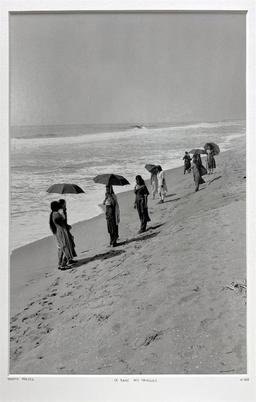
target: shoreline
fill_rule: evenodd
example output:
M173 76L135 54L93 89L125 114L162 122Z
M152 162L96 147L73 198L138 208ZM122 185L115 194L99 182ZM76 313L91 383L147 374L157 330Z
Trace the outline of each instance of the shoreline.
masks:
M19 250L29 246L32 245L36 246L38 243L52 237L51 233L48 235L43 237L14 248L9 247L9 253L10 257L11 255ZM85 223L90 221L104 214L104 209L103 209L101 204L96 205L101 209L98 214L91 217L87 219L82 219L71 224L74 229L77 225L85 224ZM170 171L177 169L183 169L183 162L181 162L181 165L171 168L164 170L167 175ZM121 191L123 192L116 193L119 198L122 194L128 194L126 193L133 192L132 188L131 190ZM221 155L224 155L229 152L233 150L232 149L228 149L221 152ZM149 183L150 179L144 179L146 184L150 191L150 185ZM144 177L150 173L145 170L146 174L145 173ZM104 186L102 186L103 190L103 199L104 197ZM204 163L204 160L205 156L203 154L202 159ZM216 157L219 158L219 155ZM116 189L117 185L115 188ZM9 238L10 240L10 235Z

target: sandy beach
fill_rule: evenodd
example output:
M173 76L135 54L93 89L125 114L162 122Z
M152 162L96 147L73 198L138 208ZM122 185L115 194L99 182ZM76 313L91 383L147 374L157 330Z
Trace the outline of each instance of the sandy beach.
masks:
M195 194L192 174L183 175L183 167L166 171L168 194L165 204L160 204L158 200L149 199L149 212L151 220L146 233L138 234L139 222L137 211L133 209L134 194L129 192L118 195L121 212L121 217L119 246L113 249L108 248L109 241L104 214L90 220L74 225L72 230L76 241L79 262L75 267L65 271L57 271L57 252L55 240L52 236L15 250L11 256L10 279L10 373L22 374L236 374L246 373L246 287L235 286L246 281L246 187L245 138L240 138L232 150L216 156L217 168L215 174L205 176L206 183Z

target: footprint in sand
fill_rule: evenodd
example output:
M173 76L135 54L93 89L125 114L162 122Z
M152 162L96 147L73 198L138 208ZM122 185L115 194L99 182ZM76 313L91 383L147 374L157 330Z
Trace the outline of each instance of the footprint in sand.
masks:
M192 300L199 295L195 294L197 293L192 293L192 294L185 296L180 299L179 298L178 304L182 304L188 302Z
M11 323L17 321L18 317L19 317L20 313L17 314L11 318Z
M60 277L58 277L52 284L53 288L54 287L59 285Z
M211 323L215 320L213 319L206 318L200 321L200 327L204 329L205 330L207 330L210 324Z
M67 292L62 295L59 296L62 297L70 296L74 293L70 291L68 292Z
M121 328L121 326L118 322L116 325L115 323L112 327L112 331L116 333L119 333Z
M157 331L153 334L147 336L142 344L142 346L148 346L153 342L157 340L159 340L159 338L163 335L163 331L162 330L158 330L160 331Z
M99 323L103 322L109 318L110 316L110 314L101 313L99 314L94 314L94 315Z

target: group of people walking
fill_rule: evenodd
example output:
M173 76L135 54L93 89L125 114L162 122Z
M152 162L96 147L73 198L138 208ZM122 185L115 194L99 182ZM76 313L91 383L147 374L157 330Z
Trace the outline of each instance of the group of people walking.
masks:
M195 152L193 156L192 159L187 151L186 150L184 157L183 156L184 164L184 174L189 173L193 170L193 174L195 185L195 191L197 192L199 189L199 185L205 183L205 181L202 176L206 175L207 173L211 175L216 167L216 164L213 151L207 148L206 153L206 169L204 166L202 162L200 153ZM191 163L192 160L192 165Z
M55 235L58 249L58 268L63 270L74 265L77 261L73 259L77 256L75 249L75 245L74 238L71 232L71 227L67 222L67 214L66 203L64 199L51 202L51 210L49 222L52 233ZM120 222L120 210L116 194L114 192L112 185L108 184L106 188L105 198L103 202L105 206L105 212L107 224L107 228L110 238L110 247L116 247L119 236L118 226ZM200 153L195 153L192 158L187 151L183 157L184 163L184 174L189 173L193 170L193 176L195 184L195 191L199 191L199 185L205 183L202 176L213 173L213 169L216 168L216 164L213 153L207 149L207 169L203 166ZM134 190L135 197L134 206L137 210L140 221L140 228L138 233L142 233L146 231L147 223L151 220L148 211L148 201L149 191L142 177L138 174L135 179L136 183ZM157 165L151 172L150 184L151 184L152 197L154 200L157 194L160 196L160 202L164 203L168 191L165 178L165 174L161 166Z
M120 210L118 202L117 197L114 192L112 185L107 185L106 188L105 198L102 205L105 205L105 212L108 232L110 237L110 246L113 247L117 246L117 242L119 235L118 227L120 220ZM142 233L146 231L147 223L151 220L149 216L148 209L148 201L149 191L146 185L144 180L140 174L135 177L136 184L134 190L135 197L134 206L137 210L140 221L140 228L138 233ZM165 180L165 176L161 166L159 164L151 175L151 180L152 196L154 200L157 192L159 193L160 198L161 202L164 202L164 199L167 192L167 188Z
M120 210L117 198L114 192L112 185L107 185L106 188L105 198L102 205L105 205L105 212L108 232L110 237L110 246L113 247L117 246L117 241L119 237L118 227L120 220ZM149 216L148 209L148 201L149 191L146 185L144 180L141 175L137 175L135 179L136 183L134 190L135 197L134 206L137 210L140 221L140 228L138 233L142 233L146 231L147 223L151 220ZM160 165L158 169L159 174L151 175L152 195L154 199L159 185L159 194L162 201L163 202L167 189L165 182L164 173Z

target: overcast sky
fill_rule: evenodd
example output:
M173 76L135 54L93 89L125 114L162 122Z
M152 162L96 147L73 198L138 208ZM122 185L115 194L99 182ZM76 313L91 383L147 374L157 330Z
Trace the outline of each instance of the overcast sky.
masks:
M70 14L16 14L10 16L10 57L11 125L86 123L131 123L206 121L216 121L230 119L245 119L245 113L246 19L245 14L218 13L116 13Z

